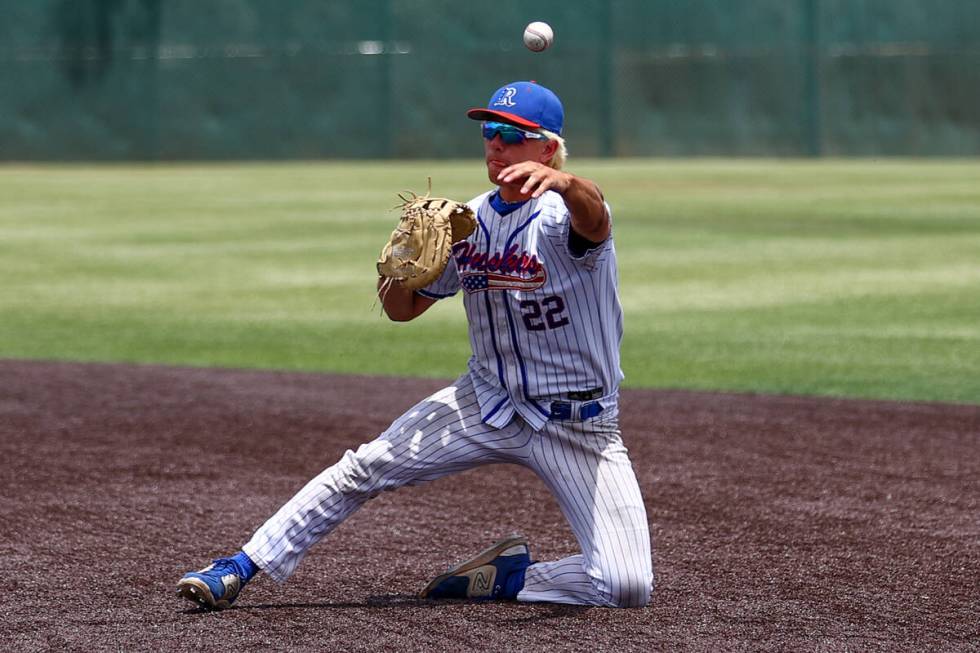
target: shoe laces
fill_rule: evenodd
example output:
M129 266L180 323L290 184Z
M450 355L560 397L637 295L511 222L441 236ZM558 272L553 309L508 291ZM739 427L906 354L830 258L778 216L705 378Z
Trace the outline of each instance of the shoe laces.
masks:
M240 571L234 561L230 558L220 558L211 560L213 567L211 571L224 574L229 572L239 576L241 576Z

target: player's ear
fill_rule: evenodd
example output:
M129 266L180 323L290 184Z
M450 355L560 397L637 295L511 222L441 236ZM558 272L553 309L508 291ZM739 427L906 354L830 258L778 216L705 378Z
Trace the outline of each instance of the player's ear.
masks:
M546 164L552 160L559 146L559 142L549 139L545 141L545 146L542 150L539 156L539 162Z

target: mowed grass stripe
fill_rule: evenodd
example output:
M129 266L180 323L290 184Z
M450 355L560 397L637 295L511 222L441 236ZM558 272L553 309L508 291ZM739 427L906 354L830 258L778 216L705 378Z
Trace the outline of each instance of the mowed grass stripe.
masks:
M598 180L613 207L626 323L623 365L629 386L714 389L980 403L980 163L972 160L883 161L665 160L572 161L570 169ZM467 199L488 187L481 163L474 161L358 162L188 165L0 166L0 350L1 357L125 361L386 374L456 375L464 366L469 347L459 299L446 300L413 324L393 324L381 318L373 293L374 259L397 218L397 190L424 191L430 174L434 193Z

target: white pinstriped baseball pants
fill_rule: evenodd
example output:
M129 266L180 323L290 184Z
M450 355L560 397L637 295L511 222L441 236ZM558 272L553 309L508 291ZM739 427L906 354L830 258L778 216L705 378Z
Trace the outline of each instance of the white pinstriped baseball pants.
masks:
M483 424L472 384L465 373L455 384L428 397L400 417L378 438L344 454L342 459L310 481L255 533L243 549L257 565L277 581L284 581L296 568L308 549L374 495L405 485L418 484L482 465L494 463L515 463L532 469L553 493L581 548L581 554L555 561L535 563L527 570L524 587L517 597L520 601L623 607L647 606L653 586L651 550L646 513L635 476L615 418L582 422L548 422L543 430L536 433L518 416L502 430Z

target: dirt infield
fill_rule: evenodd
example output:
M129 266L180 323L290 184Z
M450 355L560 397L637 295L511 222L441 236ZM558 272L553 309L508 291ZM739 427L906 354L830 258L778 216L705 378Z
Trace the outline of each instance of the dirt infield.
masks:
M980 650L980 407L681 392L625 391L622 426L648 505L658 582L650 608L631 610L590 609L554 605L430 603L413 598L432 574L504 532L526 532L536 559L572 554L576 545L553 500L533 474L516 466L494 466L376 498L313 550L291 581L280 586L261 576L247 588L232 611L203 614L173 595L180 574L234 550L298 488L350 447L371 438L418 398L443 384L435 381L134 366L0 361L0 550L5 588L0 598L0 643L4 650L320 650L371 651L432 650Z

